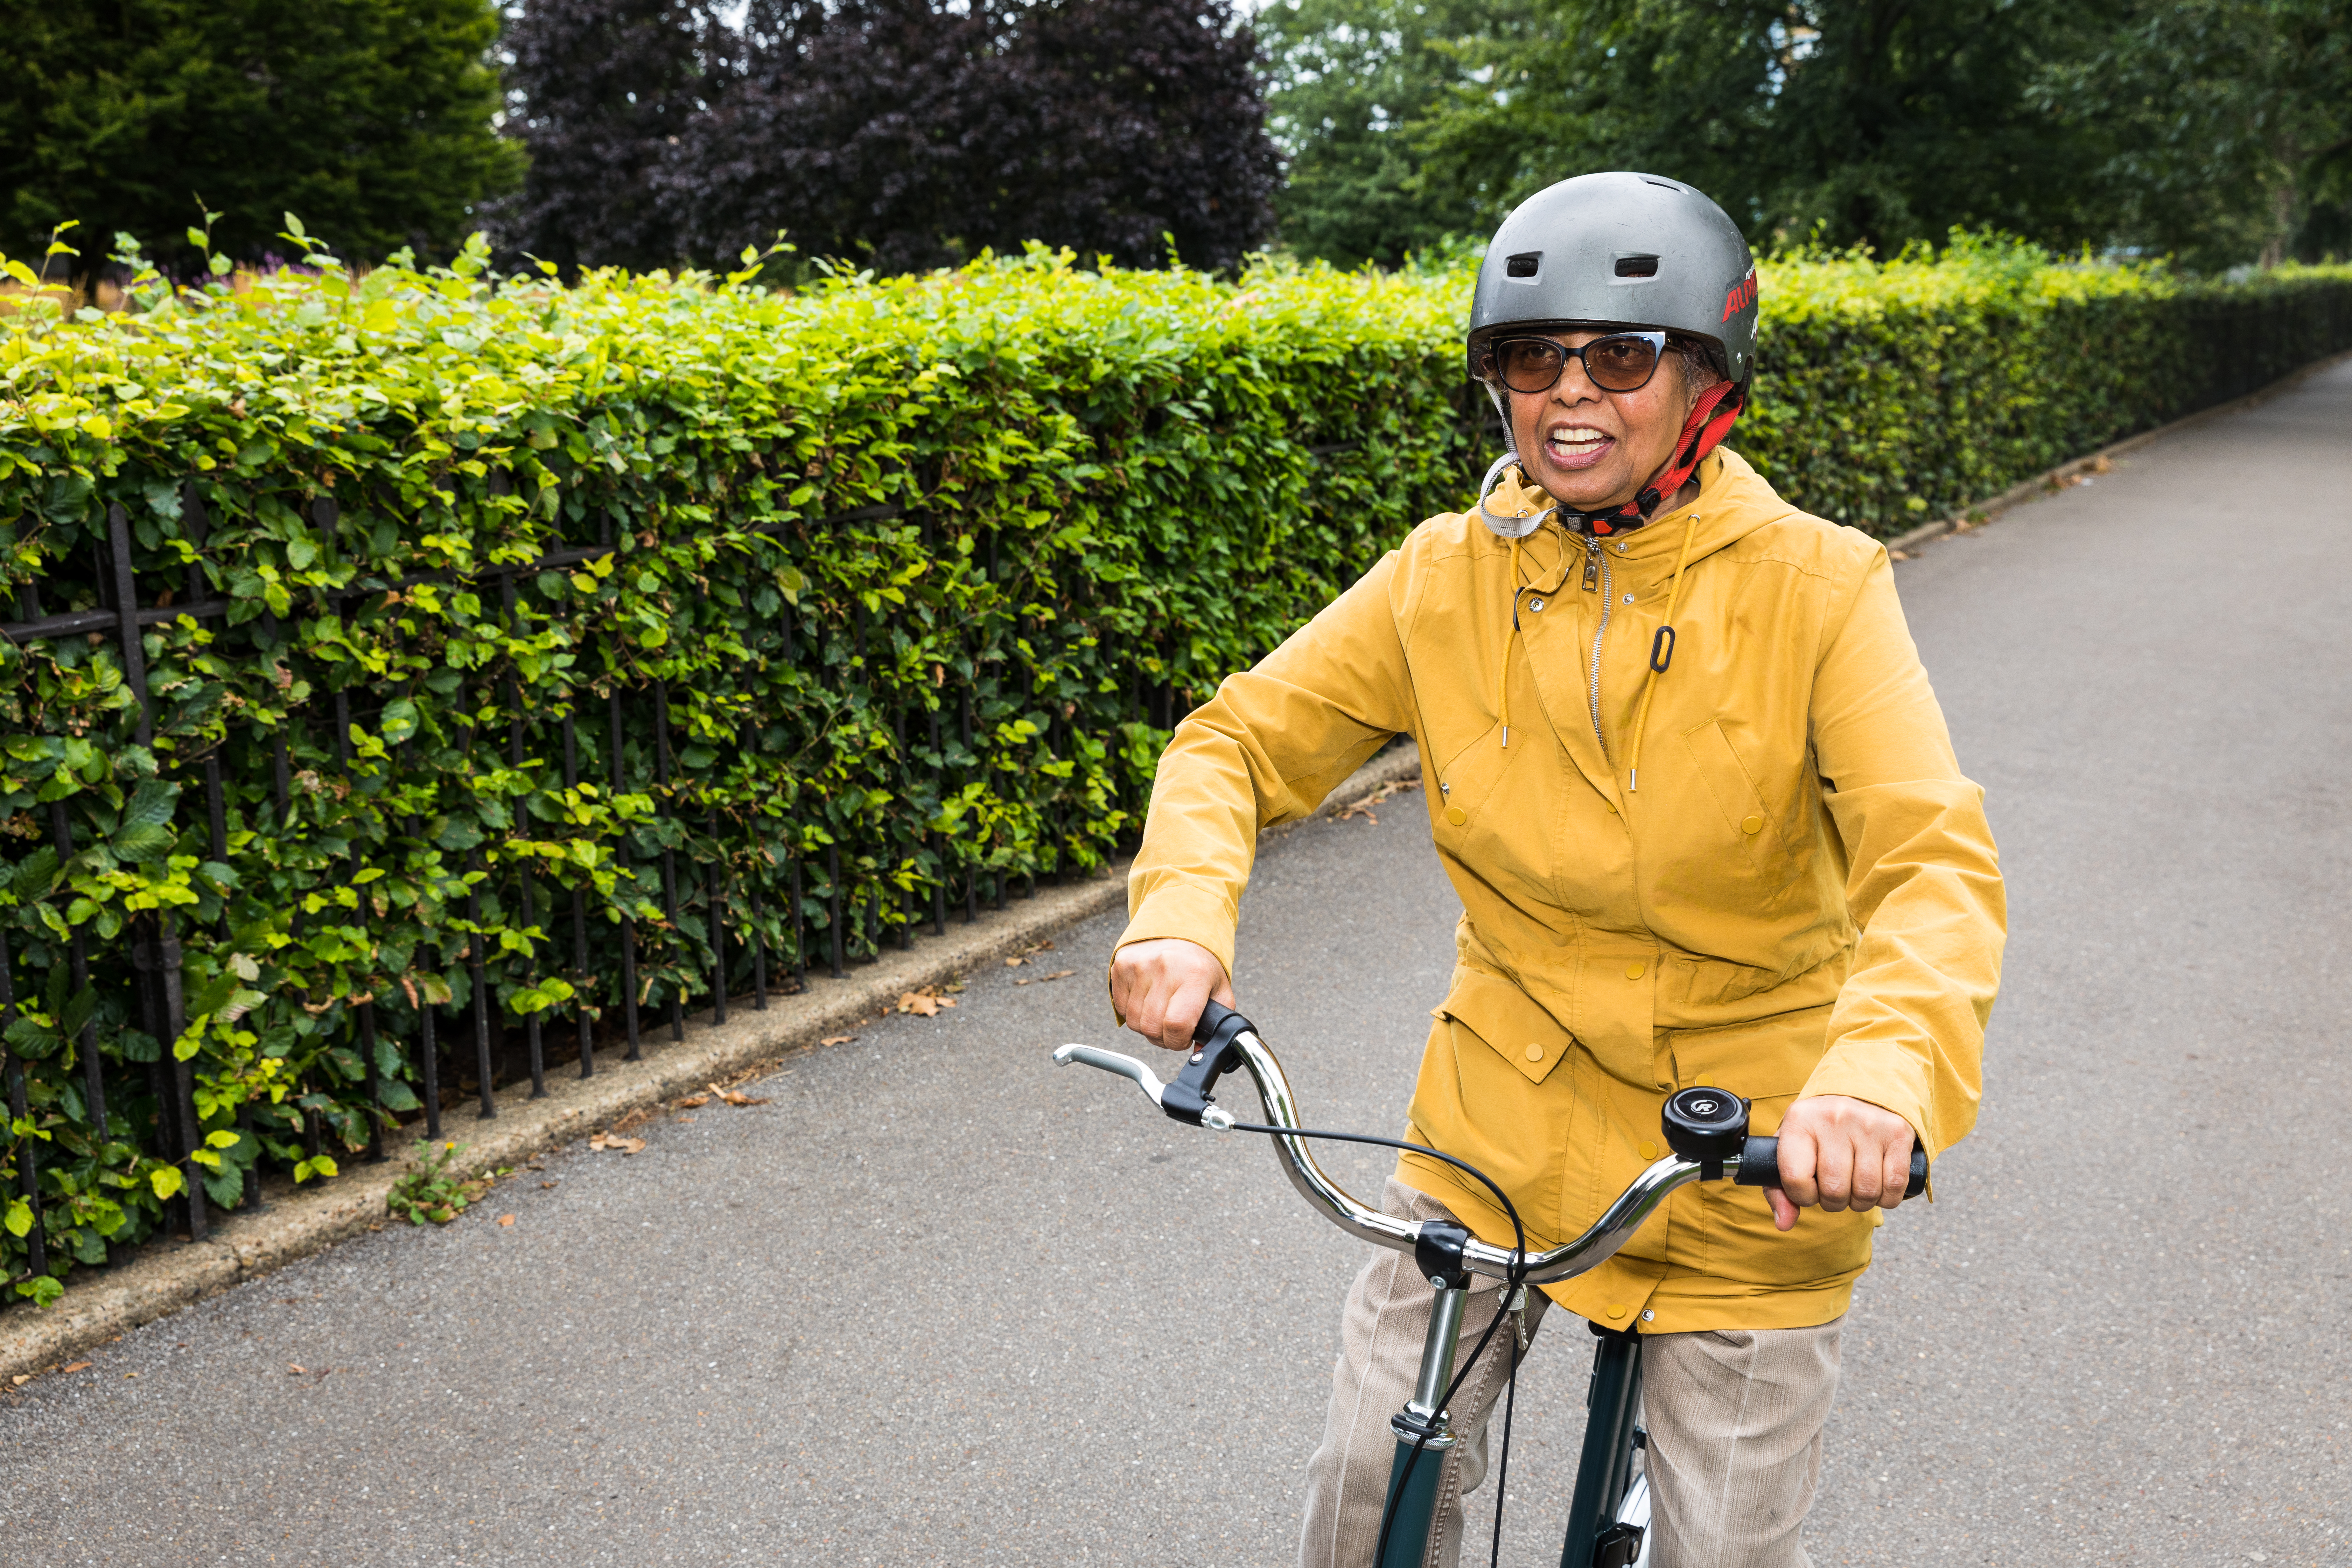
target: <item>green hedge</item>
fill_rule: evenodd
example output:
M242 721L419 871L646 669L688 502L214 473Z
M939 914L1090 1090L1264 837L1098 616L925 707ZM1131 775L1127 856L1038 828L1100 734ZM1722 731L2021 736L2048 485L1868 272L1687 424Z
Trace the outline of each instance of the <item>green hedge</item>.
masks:
M2084 452L2267 384L2315 359L2352 347L2352 267L2284 267L2241 282L2186 280L2162 268L2055 263L2035 248L1957 239L1948 252L1879 265L1853 257L1787 259L1763 268L1759 402L1731 438L1784 495L1814 512L1886 536L1949 515Z
M532 1016L554 1054L585 1015L608 1049L621 1001L624 920L647 1018L709 1000L714 906L739 995L759 940L774 982L795 960L870 956L939 906L1101 864L1132 839L1168 725L1225 673L1265 652L1428 513L1461 506L1493 446L1492 417L1460 378L1464 279L1263 268L1230 284L1187 273L1091 273L1043 251L947 275L769 293L747 277L488 280L476 250L450 269L277 275L244 291L150 289L146 314L60 322L30 303L0 324L0 615L104 607L110 508L127 515L140 605L227 600L227 615L164 618L143 635L150 740L114 643L96 633L0 647L0 931L10 949L12 1076L25 1100L0 1166L0 1260L24 1296L157 1227L184 1170L229 1205L253 1167L321 1175L416 1109L427 1018L438 1019L444 1098L467 1089L477 966L504 1070ZM1762 399L1736 442L1796 500L1885 532L1948 511L2069 455L2343 347L2352 325L2352 268L2294 273L2229 288L1977 247L1934 262L1810 258L1767 267ZM140 1004L130 944L166 916L184 948L186 1031L164 1041ZM184 1069L208 1148L174 1165L159 1132ZM16 1194L37 1139L47 1273L26 1279L31 1209ZM86 1098L85 1040L96 1047L110 1125L100 1139ZM573 962L572 893L587 910L588 963Z

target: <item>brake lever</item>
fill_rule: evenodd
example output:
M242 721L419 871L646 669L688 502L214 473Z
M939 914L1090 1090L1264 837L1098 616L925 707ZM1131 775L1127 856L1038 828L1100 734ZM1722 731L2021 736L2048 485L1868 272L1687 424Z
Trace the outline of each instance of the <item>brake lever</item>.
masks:
M1052 1054L1056 1066L1079 1062L1133 1080L1155 1105L1167 1112L1165 1098L1168 1088L1146 1064L1134 1058L1083 1044L1074 1043L1063 1045ZM1230 1131L1235 1119L1214 1104L1206 1106L1199 1117L1199 1124L1218 1131Z

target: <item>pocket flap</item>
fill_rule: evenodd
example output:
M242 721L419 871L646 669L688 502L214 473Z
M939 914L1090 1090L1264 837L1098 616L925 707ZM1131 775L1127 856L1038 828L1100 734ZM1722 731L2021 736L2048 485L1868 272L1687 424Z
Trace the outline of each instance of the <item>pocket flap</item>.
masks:
M1434 1013L1469 1030L1533 1082L1541 1083L1566 1056L1574 1037L1544 1008L1507 980L1477 971L1462 970L1446 999Z
M1828 1024L1834 1004L1825 1004L1755 1020L1705 1029L1674 1031L1670 1037L1678 1084L1685 1087L1702 1084L1728 1090L1753 1100L1800 1094L1826 1051Z

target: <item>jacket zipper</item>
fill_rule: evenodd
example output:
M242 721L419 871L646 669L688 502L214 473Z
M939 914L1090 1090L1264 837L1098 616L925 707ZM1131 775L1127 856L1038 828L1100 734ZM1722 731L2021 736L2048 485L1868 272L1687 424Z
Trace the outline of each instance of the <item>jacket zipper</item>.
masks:
M1605 735L1602 731L1599 694L1603 639L1609 621L1613 595L1612 575L1607 557L1598 538L1588 534L1584 541L1588 554L1581 586L1585 592L1600 591L1603 608L1591 647L1588 688L1591 724L1606 762L1610 760Z

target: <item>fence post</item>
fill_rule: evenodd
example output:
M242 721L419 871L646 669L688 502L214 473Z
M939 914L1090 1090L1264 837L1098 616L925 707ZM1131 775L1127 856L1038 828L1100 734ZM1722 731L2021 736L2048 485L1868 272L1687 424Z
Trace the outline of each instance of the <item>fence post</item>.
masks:
M634 917L625 917L621 922L623 982L623 1002L627 1044L625 1060L642 1059L636 977L635 930ZM614 797L625 792L623 706L620 689L616 679L609 695L611 756L611 787ZM627 848L628 830L624 825L616 839L614 859L616 868L625 872L630 868Z
M572 890L571 907L574 952L573 977L577 1005L575 1012L581 1079L594 1076L593 1027L590 1013L588 970L589 963L584 908L584 891L575 879ZM566 692L562 726L565 789L575 792L579 784L576 725L577 692Z
M207 1199L201 1179L205 1170L192 1156L203 1144L194 1104L192 1068L173 1048L184 1026L181 948L170 911L158 910L147 941L134 944L133 966L151 974L159 1017L158 1097L167 1107L159 1117L159 1131L166 1131L166 1150L184 1169L185 1182L184 1213L191 1240L203 1241L208 1235ZM108 520L115 600L125 679L139 704L135 740L142 749L153 744L153 713L147 683L127 511L117 502L109 506Z
M654 681L657 816L670 817L672 773L669 738L669 713L666 679ZM678 910L675 854L665 837L660 852L664 910L673 943L683 946ZM682 981L670 983L666 1010L674 1040L683 1040L685 1032L682 1005ZM684 970L683 953L679 953L678 969Z
M18 1163L19 1193L32 1211L32 1225L27 1234L29 1270L35 1276L47 1273L45 1225L38 1183L39 1138L28 1132L24 1138ZM0 1055L5 1060L7 1105L12 1122L26 1120L30 1114L22 1064L16 1053L0 1044ZM10 952L5 931L0 931L0 1037L16 1021Z

